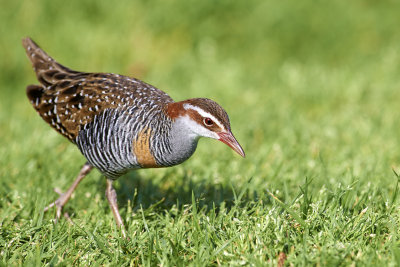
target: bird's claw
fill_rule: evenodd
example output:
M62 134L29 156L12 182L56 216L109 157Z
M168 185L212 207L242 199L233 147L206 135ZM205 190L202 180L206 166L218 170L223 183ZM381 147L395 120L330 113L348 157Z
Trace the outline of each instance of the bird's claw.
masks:
M56 192L59 196L59 198L53 202L48 205L48 206L44 208L44 212L46 212L50 209L55 206L56 208L56 217L54 220L54 221L56 224L61 217L62 211L62 210L66 202L66 198L65 200L66 195L58 188L54 188L54 192ZM66 212L62 215L71 223L73 223L68 213Z

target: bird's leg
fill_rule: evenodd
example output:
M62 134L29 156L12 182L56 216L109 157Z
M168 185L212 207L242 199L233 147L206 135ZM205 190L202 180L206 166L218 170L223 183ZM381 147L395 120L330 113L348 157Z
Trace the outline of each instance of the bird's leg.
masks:
M54 206L56 206L56 222L61 217L61 213L64 205L67 203L71 196L74 191L78 185L83 179L93 168L89 163L85 163L74 182L73 183L70 187L65 193L61 193L59 189L56 188L55 190L60 196L58 199L49 205L44 209L45 213L47 211ZM63 215L67 218L69 218L68 214L66 213Z
M115 190L112 186L113 180L109 179L107 179L106 191L105 193L110 207L112 211L118 228L120 228L122 233L123 237L126 238L125 227L119 212L117 202L117 195Z

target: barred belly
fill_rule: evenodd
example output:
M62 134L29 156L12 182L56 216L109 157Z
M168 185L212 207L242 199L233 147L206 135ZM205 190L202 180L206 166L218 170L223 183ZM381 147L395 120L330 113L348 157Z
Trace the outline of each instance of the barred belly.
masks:
M108 109L96 116L93 121L84 126L80 131L76 139L76 143L81 152L86 158L90 164L98 169L109 179L116 179L130 170L140 168L140 166L135 156L132 152L132 141L134 138L135 128L138 128L138 124L134 117L128 116L122 111L114 109Z

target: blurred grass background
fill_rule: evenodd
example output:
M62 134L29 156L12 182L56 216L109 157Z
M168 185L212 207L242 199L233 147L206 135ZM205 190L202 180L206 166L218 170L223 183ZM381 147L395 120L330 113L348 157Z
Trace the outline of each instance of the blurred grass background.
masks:
M295 201L307 177L313 179L308 188L316 206L348 185L347 200L337 204L355 214L368 207L394 223L383 235L392 237L374 243L368 239L360 239L362 244L342 250L334 247L326 250L309 246L302 253L295 250L304 241L278 240L260 249L263 259L276 264L275 253L287 246L288 262L317 263L383 262L400 263L397 225L399 208L397 201L388 214L378 210L395 197L396 178L391 169L400 170L399 130L400 70L400 5L395 1L265 1L256 0L240 1L116 1L10 1L0 0L0 176L1 190L0 217L3 245L8 247L38 210L57 196L50 190L55 186L67 188L84 160L77 149L51 129L35 113L25 95L25 86L37 82L21 44L22 37L30 36L46 51L62 64L77 70L97 72L111 72L137 77L165 91L177 100L195 97L208 97L220 103L229 112L233 131L246 151L246 159L240 159L226 147L211 140L202 140L194 157L182 165L171 169L141 171L120 179L119 192L123 208L127 199L133 200L132 209L147 208L165 197L160 213L167 212L175 203L190 204L192 190L200 204L210 207L234 199L231 187L239 191L246 190L246 200L268 199L267 189L287 203ZM90 214L102 213L112 223L112 217L103 196L104 182L98 172L91 175L78 190L83 197L73 199L68 207L84 224ZM29 256L2 252L3 264L13 257L23 263ZM223 264L240 262L240 253L231 252L238 258L225 257ZM341 241L340 235L332 238L334 243ZM332 206L331 215L335 218L336 206ZM265 209L274 209L275 204L270 203ZM85 218L80 217L79 210L84 210ZM365 253L369 249L377 253Z

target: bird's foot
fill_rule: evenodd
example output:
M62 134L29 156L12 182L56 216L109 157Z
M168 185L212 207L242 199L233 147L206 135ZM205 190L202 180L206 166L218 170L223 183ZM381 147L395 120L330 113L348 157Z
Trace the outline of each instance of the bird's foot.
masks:
M73 183L66 192L63 193L59 188L55 188L54 190L58 195L59 193L59 198L55 201L48 205L44 210L44 212L46 212L53 207L56 207L56 215L55 224L61 218L62 210L64 206L68 201L71 197L74 191L80 182L93 168L89 163L85 163L81 169L77 177ZM63 215L70 223L73 223L69 216L69 214L65 212Z
M45 206L44 212L46 212L53 207L56 207L56 217L54 220L54 221L56 224L61 217L62 211L64 206L68 200L70 196L69 196L65 193L64 193L58 188L54 188L54 190L59 196L59 198L53 202L51 203L46 207ZM67 220L68 221L73 224L73 223L68 213L64 211L63 215Z

